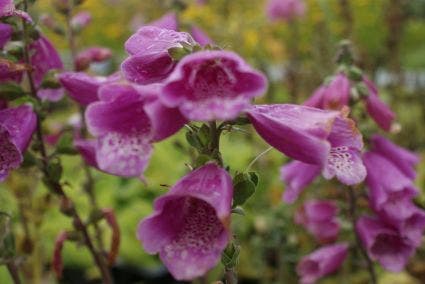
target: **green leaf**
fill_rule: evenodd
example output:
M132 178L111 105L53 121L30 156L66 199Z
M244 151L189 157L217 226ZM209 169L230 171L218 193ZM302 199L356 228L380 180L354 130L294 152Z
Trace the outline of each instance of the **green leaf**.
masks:
M17 99L26 95L25 91L23 90L21 86L15 83L3 83L1 84L0 85L0 99L8 101L11 101Z
M242 205L254 194L256 189L256 185L251 179L251 174L241 173L236 175L233 182L234 188L233 203L233 207L237 206ZM258 177L257 179L257 184L258 182Z
M63 134L57 144L56 151L57 153L69 155L73 155L78 154L78 151L74 148L73 143L73 137L71 133L68 132Z
M250 175L250 179L255 185L257 187L259 183L259 177L257 173L255 172L249 172L248 174Z

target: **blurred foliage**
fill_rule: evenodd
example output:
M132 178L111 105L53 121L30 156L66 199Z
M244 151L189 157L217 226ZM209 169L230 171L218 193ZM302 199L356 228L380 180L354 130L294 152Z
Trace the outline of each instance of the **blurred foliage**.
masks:
M251 0L211 0L205 5L196 5L194 1L150 0L87 0L77 10L89 10L93 16L92 24L81 33L77 43L80 49L90 46L107 46L115 51L115 68L125 55L123 43L137 27L149 22L172 10L177 11L183 29L189 30L191 25L200 26L219 46L238 52L250 62L267 73L271 81L268 94L260 102L274 102L303 101L335 68L333 61L338 41L348 37L353 41L359 64L375 79L392 75L403 79L395 87L393 80L381 80L382 96L395 108L403 131L391 137L401 145L425 153L425 101L424 97L425 79L425 0L411 0L402 5L405 17L400 24L401 33L396 48L388 43L393 31L389 26L389 16L397 7L390 6L391 0L349 0L352 18L343 17L339 0L306 0L308 8L305 16L292 23L269 23L263 12L265 1ZM273 149L251 167L260 174L260 185L254 196L245 204L246 216L233 215L233 227L242 247L239 269L240 277L253 283L296 283L295 265L300 257L318 246L302 228L293 224L292 214L302 201L290 206L282 204L280 197L284 189L279 177L279 168L287 159ZM100 206L114 208L121 228L122 238L118 263L154 271L160 266L157 256L149 256L144 252L135 236L138 221L151 212L153 199L162 193L189 169L184 164L191 161L182 130L177 136L155 145L155 152L146 174L147 184L135 179L123 179L96 172L96 193ZM26 230L30 230L34 247L25 272L29 275L43 274L52 254L54 240L59 231L70 227L69 220L58 213L58 200L48 194L36 173L23 169L14 173L7 183L0 184L0 209L11 214L19 250L23 250L28 243L25 238ZM243 127L223 136L222 145L223 157L232 172L242 172L251 161L268 147L249 127ZM67 183L66 191L77 203L82 215L87 216L88 201L82 190L83 176L80 157L75 156L63 157L64 173L63 181ZM342 220L346 213L344 189L333 182L316 181L303 197L328 197L340 200ZM339 274L325 279L322 283L367 283L367 273L357 267L358 255L347 261ZM97 273L85 248L77 249L73 243L66 243L63 254L66 267L88 268L87 276ZM300 91L297 97L291 98L285 83L283 68L295 49ZM32 15L51 14L62 24L64 19L54 12L51 0L38 0L32 11ZM406 272L396 276L380 271L381 283L418 283ZM409 267L412 275L424 277L425 256L422 249ZM59 105L60 111L49 117L49 128L54 128L53 120L65 122L76 109ZM60 37L45 30L63 55L69 66L69 51L65 41ZM421 163L417 181L420 188L425 188L425 162ZM0 283L10 283L4 267L0 267ZM106 239L109 235L107 224L100 223ZM30 228L21 225L22 216L29 219ZM216 280L220 271L210 273L210 280ZM54 281L52 275L47 275L45 281ZM344 223L345 234L351 226ZM425 205L423 194L418 203ZM406 80L408 71L414 76ZM46 263L37 263L38 256ZM397 57L400 66L394 68ZM15 202L18 195L21 204Z

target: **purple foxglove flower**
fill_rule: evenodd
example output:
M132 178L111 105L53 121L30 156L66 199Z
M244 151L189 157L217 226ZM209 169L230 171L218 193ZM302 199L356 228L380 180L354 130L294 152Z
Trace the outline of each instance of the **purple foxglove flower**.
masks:
M74 64L77 71L82 71L90 67L90 64L94 62L101 62L111 58L112 54L111 50L109 48L99 47L90 47L80 52L76 57Z
M397 222L405 218L411 214L410 208L404 205L417 195L418 191L411 180L402 173L393 163L382 156L374 152L368 152L364 155L363 160L367 170L366 184L369 189L369 198L372 208L381 215L385 216L386 220L391 220Z
M86 111L86 120L89 131L98 140L95 148L97 165L102 170L108 173L126 177L141 176L147 166L152 150L151 142L162 140L178 131L186 122L177 110L164 107L157 99L157 89L145 87L137 87L123 83L113 83L101 86L98 92L99 100L89 105Z
M221 254L229 241L229 228L233 190L231 177L225 170L214 164L210 163L190 173L177 182L168 193L155 200L154 207L154 213L140 222L137 232L137 236L146 251L152 254L158 253L162 261L176 280L190 280L203 275L217 264Z
M317 109L309 107L288 104L280 105L261 105L255 106L248 110L248 116L257 132L263 139L278 150L290 157L303 162L320 166L324 177L330 179L335 176L344 184L351 185L362 182L366 175L366 170L362 162L360 154L363 145L362 138L353 121L347 118L348 113L346 109L342 112Z
M305 103L304 101L304 105L307 106L325 109L333 109L338 110L343 107L348 105L350 98L350 82L346 75L342 73L336 75L328 85L321 85Z
M140 29L126 41L125 48L130 56L122 63L121 68L125 77L130 81L141 84L147 84L159 82L167 77L171 72L175 66L175 62L167 51L171 48L182 48L185 46L192 46L196 44L192 37L187 33L164 29L152 26L145 26Z
M95 140L86 140L78 138L74 140L74 145L75 147L80 153L87 165L94 167L100 170L100 168L97 162L96 155L96 151L97 141Z
M23 105L15 108L7 108L0 111L0 142L1 146L0 163L0 181L3 181L7 177L10 170L18 168L23 160L23 153L27 148L33 133L36 127L36 116L31 107L27 105Z
M356 229L369 256L372 260L377 261L387 270L394 272L400 272L406 265L409 259L415 253L415 247L411 240L400 234L397 230L392 227L387 225L381 220L375 218L365 217L361 217L356 224Z
M234 119L245 109L250 106L250 100L255 97L262 95L266 91L267 83L265 76L248 65L243 59L233 52L225 51L203 51L194 53L183 58L178 64L176 68L164 83L164 87L159 98L169 107L178 107L184 116L190 120L200 121L223 120L229 120Z
M395 165L408 177L415 180L416 175L415 166L419 163L420 159L418 154L409 151L395 144L382 136L378 135L374 135L371 140L373 151L383 156L389 160Z
M11 61L4 59L0 58L0 82L13 81L18 82L18 83L22 80L22 76L25 71L28 70L28 66L25 64L15 63Z
M62 85L66 90L71 98L83 106L86 106L94 102L99 100L97 93L100 86L104 84L111 83L115 82L120 80L120 74L114 74L108 77L102 77L98 76L94 77L82 72L64 72L59 75L59 80Z
M370 94L365 98L365 102L367 111L372 118L382 129L386 131L390 131L392 127L393 123L395 119L395 115L393 111L379 98L378 94L378 90L375 85L371 81L364 77L364 82L368 88Z
M44 36L40 36L40 38L33 42L30 46L31 50L33 51L33 55L31 57L31 64L34 69L33 74L34 82L38 88L41 84L44 77L50 70L57 69L59 70L63 68L62 62L58 53L50 41ZM53 99L53 101L59 100L63 95L63 90L49 90L51 91L38 92L38 97L48 99Z
M25 12L20 10L16 10L13 0L0 0L0 18L5 17L16 16L21 18L29 22L32 22L32 20L30 16Z
M192 26L191 30L190 32L195 41L201 45L201 46L205 46L209 44L213 44L214 43L203 30L196 26Z
M343 263L348 253L348 243L339 243L331 245L324 246L316 250L312 253L304 257L300 261L297 266L297 273L300 277L300 284L312 284L321 278L337 271Z
M412 214L407 218L400 224L399 223L397 227L406 237L410 239L415 247L419 247L421 245L425 228L425 211L413 205L413 203L409 203L412 208Z
M92 19L91 13L86 11L82 11L75 15L71 20L71 27L76 30L80 30L84 28L89 25Z
M295 223L302 225L315 237L318 242L323 243L327 243L334 242L338 237L340 226L336 216L338 212L338 209L334 202L330 201L313 200L309 200L303 204L303 206L298 209L295 215Z
M305 3L301 0L270 0L267 2L266 13L268 17L271 21L283 20L288 21L293 20L293 19L303 15L305 12Z
M281 167L281 179L285 184L285 190L282 198L284 202L289 203L294 203L305 187L306 187L319 175L321 170L320 166L312 164L308 164L295 160Z
M5 45L11 38L11 37L13 30L11 26L7 24L1 23L0 24L0 49L2 49Z
M344 106L348 105L350 97L350 82L344 73L340 73L334 77L332 81L326 86L326 90L323 94L323 108L328 109L340 109Z
M37 92L37 96L43 100L44 101L48 100L46 101L56 102L62 99L64 95L64 90L61 88L57 88L59 89L41 89Z
M180 30L179 29L179 25L176 13L172 12L170 12L164 15L160 18L154 21L149 23L148 26L154 26L162 29L166 29L176 31Z
M303 103L303 105L311 107L323 109L323 100L324 92L325 94L327 87L324 85L322 85L319 87L314 91L312 96Z

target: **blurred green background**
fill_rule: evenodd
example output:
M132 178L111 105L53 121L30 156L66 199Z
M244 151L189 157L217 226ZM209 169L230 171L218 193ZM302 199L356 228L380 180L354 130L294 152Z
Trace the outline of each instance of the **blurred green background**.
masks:
M170 11L176 11L184 30L193 25L201 27L220 47L236 51L252 64L267 74L270 81L269 92L257 102L277 103L300 102L306 99L321 82L335 71L334 59L339 41L347 38L352 41L358 64L377 82L383 97L395 110L402 128L400 133L389 135L399 144L419 152L425 157L425 0L354 0L350 1L330 0L306 0L307 10L303 17L291 23L269 23L264 12L265 0L211 0L200 6L193 1L149 0L86 0L76 11L88 10L93 16L92 23L79 34L77 45L80 50L90 46L104 46L113 50L114 58L103 70L107 73L119 68L119 63L126 55L122 44L138 27L155 19ZM279 167L288 160L274 149L252 166L260 174L260 188L245 206L246 216L234 215L232 225L242 247L242 251L238 272L243 283L296 283L295 264L301 256L313 250L317 245L309 235L292 221L293 212L302 201L290 206L282 203L280 197L285 187L279 179ZM133 273L147 275L150 280L120 283L161 283L153 277L162 272L158 258L145 253L136 238L135 232L138 221L150 213L153 199L167 190L163 185L171 185L189 170L184 164L191 161L183 129L179 134L155 145L155 152L146 174L146 185L137 179L123 179L96 172L96 195L100 206L114 209L120 225L122 239L117 266L129 276ZM0 209L12 215L18 250L26 260L25 273L38 281L29 283L55 283L53 275L47 273L55 238L60 231L71 227L70 221L58 212L58 200L47 193L36 173L23 169L13 173L6 183L0 184ZM269 147L255 135L249 126L223 136L222 150L225 163L234 171L243 171L252 159ZM64 283L83 283L81 279L70 280L76 276L92 278L97 272L86 249L66 242L63 255L67 274L74 275L64 279ZM82 184L84 180L80 157L67 156L62 159L67 192L77 201L79 211L86 217L89 213L87 196L83 194ZM405 272L395 275L379 270L380 283L425 283L425 249L421 247ZM311 185L302 199L327 196L340 201L343 226L342 238L351 238L348 233L350 228L344 217L346 212L344 189L333 183L320 180ZM367 272L356 265L360 256L352 256L338 274L324 279L322 283L368 283ZM76 109L61 101L47 121L48 131L54 132L60 122L65 122ZM51 0L37 0L31 12L35 19L48 12L61 24L64 18L55 12ZM67 66L71 66L69 50L64 39L42 27L59 50ZM296 85L288 85L284 78L284 71L289 58L295 59L297 74ZM420 189L425 187L425 163L421 162L417 183ZM11 283L4 267L0 267L0 283ZM221 271L220 267L208 275L210 281L219 279ZM105 240L109 239L108 227L101 222ZM26 218L28 227L22 226L21 218ZM421 196L417 202L423 206L425 198ZM31 255L25 254L29 243L31 247ZM28 230L32 239L28 241L25 236Z

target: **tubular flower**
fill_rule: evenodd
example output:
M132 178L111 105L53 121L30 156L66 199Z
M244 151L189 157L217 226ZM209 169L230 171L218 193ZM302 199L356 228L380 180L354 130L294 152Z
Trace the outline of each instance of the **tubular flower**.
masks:
M57 51L49 40L45 36L40 36L40 38L33 42L30 47L33 52L33 54L30 59L32 65L34 69L33 74L34 81L37 87L39 88L46 74L51 70L59 69L57 70L63 69L63 64L59 55ZM55 101L60 100L63 96L63 90L59 88L60 89L40 89L37 94L41 98L46 100Z
M137 88L129 84L121 83L112 83L100 87L98 94L100 100L89 105L86 111L86 120L89 131L96 139L96 143L77 143L80 149L84 147L82 153L95 153L96 164L99 169L108 173L126 177L141 176L147 166L152 150L151 142L164 139L178 131L186 123L177 110L164 107L157 99L157 90L153 88Z
M311 98L304 103L304 105L324 109L332 109L339 110L343 107L348 105L350 98L350 88L351 88L349 79L343 74L345 73L340 73L334 77L332 81L327 85L322 86L317 89L313 94Z
M268 0L266 8L266 13L268 17L271 21L275 21L282 20L289 21L301 16L305 13L305 3L301 0Z
M171 12L164 15L160 18L154 21L149 23L148 26L154 26L162 29L166 29L176 31L180 30L179 29L179 25L176 13L172 12Z
M80 52L76 57L74 64L77 71L82 71L88 69L93 62L101 62L107 60L111 58L112 54L111 50L109 48L99 47L90 47Z
M411 179L406 176L389 160L377 153L369 151L364 155L363 160L368 172L366 180L366 184L369 190L369 200L373 209L380 214L391 220L402 220L411 214L410 208L403 205L407 202L410 202L413 197L417 195L418 191L415 187Z
M391 226L386 225L382 220L368 217L361 217L356 224L356 229L371 259L377 261L386 269L393 272L400 272L406 265L409 259L415 253L415 243L409 238L403 235Z
M7 24L1 23L0 24L0 49L2 49L5 45L11 38L13 30L11 26Z
M366 78L362 81L365 83L369 91L369 95L364 99L365 101L367 112L378 125L381 128L386 131L390 131L392 127L393 123L395 119L395 115L391 108L387 105L379 98L378 94L378 90L375 85L371 81Z
M310 284L314 283L321 278L338 270L343 263L348 253L348 244L344 243L335 244L322 247L316 250L312 253L304 257L300 261L297 266L297 273L300 277L300 284Z
M102 77L98 76L94 77L82 72L64 72L59 75L59 80L62 85L68 93L70 97L81 105L86 106L98 100L98 96L97 94L98 90L102 85L112 83L120 80L120 74L114 74L108 77Z
M0 161L0 181L3 181L7 177L10 170L18 168L23 161L23 153L29 145L32 135L36 127L36 116L31 107L27 105L23 105L15 108L8 108L0 110L0 142L1 146Z
M144 26L138 30L135 34L130 37L125 44L125 48L130 56L122 63L121 68L125 77L130 81L141 84L148 84L160 82L168 76L174 68L176 63L167 51L171 48L182 48L186 46L193 46L196 44L192 37L187 33L164 29L152 26Z
M295 223L302 225L315 237L317 241L321 243L325 243L334 242L338 237L340 226L336 216L338 212L338 209L334 202L330 201L314 200L309 200L303 204L303 206L298 209L295 215Z
M212 41L209 37L203 30L196 26L192 26L191 28L191 32L190 32L195 41L201 45L201 46L205 46L209 44L213 44L213 39Z
M223 120L229 120L234 119L245 109L250 106L250 100L255 97L262 95L265 91L267 86L267 81L263 74L255 70L246 63L237 54L227 51L203 51L194 53L183 58L178 64L176 68L164 83L164 87L161 93L160 98L165 104L171 107L178 107L184 116L190 120L200 121Z
M13 0L0 0L0 18L5 17L16 16L21 18L29 22L32 22L32 20L30 16L25 12L20 10L17 10L14 4Z
M416 175L415 166L420 162L419 156L415 153L409 151L395 144L382 136L378 135L374 135L371 139L372 148L374 152L379 154L383 156L387 159L391 161L394 165L398 167L401 172L408 177L415 180Z
M312 164L308 164L295 160L281 167L281 179L286 185L284 193L282 198L284 202L288 203L292 203L296 201L303 190L320 174L320 166Z
M361 151L363 147L362 136L356 128L354 122L347 118L348 113L345 109L341 112L322 110L304 106L285 104L280 105L260 105L252 107L247 111L248 116L257 132L269 144L288 156L302 162L320 166L323 176L328 179L336 176L343 184L352 185L362 182L366 176L366 170L361 159Z
M89 25L92 19L91 13L86 11L82 11L75 15L71 20L71 27L76 30L80 30L84 28Z
M141 221L138 227L137 236L146 251L152 254L159 253L160 258L174 277L178 280L190 280L203 275L217 264L222 253L229 241L229 227L233 189L231 177L225 170L214 164L210 163L190 173L177 182L168 193L155 200L153 214Z

